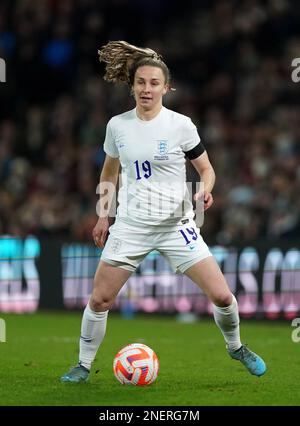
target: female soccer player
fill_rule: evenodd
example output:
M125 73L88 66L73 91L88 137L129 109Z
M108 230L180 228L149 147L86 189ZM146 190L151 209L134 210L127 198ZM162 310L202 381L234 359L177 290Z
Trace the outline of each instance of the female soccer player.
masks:
M168 259L175 270L186 275L204 291L213 304L214 318L224 337L229 355L242 363L251 374L261 376L266 372L266 365L260 357L242 344L240 339L238 305L235 297L231 292L219 267L202 238L194 220L193 206L187 195L185 161L185 156L190 160L200 176L205 189L195 194L194 200L204 200L204 211L213 204L212 190L215 182L215 174L205 149L199 138L196 127L189 118L164 107L162 102L164 96L170 89L170 74L168 68L159 55L151 49L141 49L123 41L110 42L99 51L100 61L106 62L106 72L104 79L112 83L125 82L131 89L137 105L134 109L114 117L108 122L104 147L106 157L99 184L116 187L120 164L122 169L122 185L118 197L119 205L115 223L109 228L108 212L105 208L104 196L100 196L100 210L99 219L93 231L93 238L96 245L104 249L95 275L93 292L83 314L80 341L79 364L60 378L64 382L79 382L87 380L92 363L105 334L108 312L121 288L149 252L157 250Z

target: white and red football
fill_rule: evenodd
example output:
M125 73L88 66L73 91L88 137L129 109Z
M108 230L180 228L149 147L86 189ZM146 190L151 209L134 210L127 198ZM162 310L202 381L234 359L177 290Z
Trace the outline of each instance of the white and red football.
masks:
M143 386L153 383L157 377L159 369L159 362L156 353L149 347L143 344L135 343L123 347L116 355L113 364L113 369L115 376L121 384Z

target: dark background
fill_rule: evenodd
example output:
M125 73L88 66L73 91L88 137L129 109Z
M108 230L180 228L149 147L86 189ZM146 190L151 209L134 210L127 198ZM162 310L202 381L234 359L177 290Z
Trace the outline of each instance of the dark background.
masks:
M111 40L122 39L139 46L148 46L162 54L171 71L176 91L165 96L165 106L192 117L218 176L214 192L215 203L206 215L202 233L207 241L226 244L239 240L254 242L279 239L290 240L299 237L299 195L300 83L294 83L291 78L293 58L300 57L300 13L297 1L280 0L260 1L252 0L230 1L112 0L0 0L0 56L6 60L6 83L0 83L0 233L23 237L29 234L81 241L91 241L91 231L97 219L95 208L97 200L96 188L104 158L102 147L106 124L110 117L135 106L126 86L115 87L103 81L103 65L98 62L97 49ZM198 179L193 169L188 164L188 180Z

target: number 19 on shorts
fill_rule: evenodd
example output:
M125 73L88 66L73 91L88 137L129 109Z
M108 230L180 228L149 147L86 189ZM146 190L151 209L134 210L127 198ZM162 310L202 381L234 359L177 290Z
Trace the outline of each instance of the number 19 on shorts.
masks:
M179 231L185 240L187 245L193 240L196 241L198 237L198 236L194 228L192 227L190 228L185 228L185 231L181 230Z

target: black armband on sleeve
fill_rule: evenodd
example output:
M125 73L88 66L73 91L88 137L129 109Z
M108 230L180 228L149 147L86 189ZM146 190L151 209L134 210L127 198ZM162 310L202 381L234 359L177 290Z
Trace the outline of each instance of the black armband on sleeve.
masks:
M195 159L201 155L205 150L205 149L202 143L200 141L198 145L197 145L192 149L186 152L185 153L186 156L191 160Z

